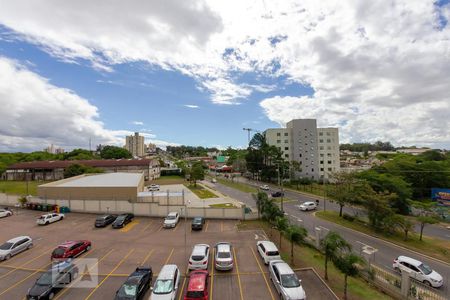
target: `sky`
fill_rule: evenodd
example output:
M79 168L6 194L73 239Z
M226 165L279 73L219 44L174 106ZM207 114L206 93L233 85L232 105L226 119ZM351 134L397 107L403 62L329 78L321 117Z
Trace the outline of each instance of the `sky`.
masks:
M0 0L0 151L30 151L41 150L51 144L68 149L100 144L123 145L125 136L137 131L146 136L146 143L152 142L161 147L182 144L224 148L228 146L245 147L247 143L247 128L261 131L278 127L295 118L316 118L319 127L339 127L341 143L389 141L395 145L413 145L450 149L450 1L402 0L360 1L356 0L292 1L148 0L46 1Z

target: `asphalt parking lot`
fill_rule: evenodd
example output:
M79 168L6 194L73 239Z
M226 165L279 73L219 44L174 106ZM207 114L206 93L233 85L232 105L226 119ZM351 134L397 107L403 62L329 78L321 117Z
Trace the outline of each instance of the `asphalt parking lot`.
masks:
M45 226L37 226L35 221L40 212L23 210L17 215L0 219L0 242L22 235L30 235L34 241L34 247L13 257L7 261L0 262L0 299L24 299L27 292L41 273L49 268L51 251L59 244L67 240L86 239L92 241L92 249L79 258L96 258L96 263L82 272L90 275L79 276L79 280L87 280L98 274L98 282L93 288L79 288L69 287L61 290L53 299L113 299L116 291L135 268L141 265L151 266L154 273L154 281L163 264L176 264L183 275L176 299L183 299L188 279L184 275L187 269L187 262L193 246L198 243L206 243L213 247L215 243L222 241L232 242L235 253L235 266L232 271L222 272L214 270L211 256L208 270L211 276L209 283L210 299L279 299L268 276L266 267L257 253L255 245L258 239L265 239L263 231L251 231L239 232L236 228L237 220L207 220L203 230L198 232L190 230L190 220L186 227L183 219L175 229L162 229L162 219L138 217L123 229L114 230L110 226L98 229L94 228L95 215L71 213L62 221ZM312 271L305 270L297 272L304 286L308 299L335 299L315 275ZM144 299L149 299L149 291ZM186 248L184 242L186 233Z

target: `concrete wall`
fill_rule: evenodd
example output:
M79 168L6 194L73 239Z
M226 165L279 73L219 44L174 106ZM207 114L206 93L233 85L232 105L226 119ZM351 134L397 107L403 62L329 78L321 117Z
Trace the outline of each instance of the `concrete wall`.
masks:
M67 200L78 199L84 199L88 200L93 199L108 200L106 199L123 200L127 200L136 201L137 197L137 193L139 188L143 188L143 180L139 185L138 189L135 187L85 187L81 188L77 187L51 186L38 186L38 196L44 199L63 199Z

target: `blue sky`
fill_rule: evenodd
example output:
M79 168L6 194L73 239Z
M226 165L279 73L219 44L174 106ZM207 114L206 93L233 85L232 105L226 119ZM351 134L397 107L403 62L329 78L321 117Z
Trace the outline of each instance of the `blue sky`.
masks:
M28 151L42 149L51 143L66 148L87 147L90 137L94 143L122 144L126 135L138 130L146 134L148 141L159 145L178 144L226 147L247 145L247 134L242 127L261 130L281 126L293 118L317 118L319 126L339 127L341 142L390 141L395 145L411 145L450 148L450 121L447 115L450 108L448 85L450 78L448 48L450 1L410 1L404 6L401 1L383 1L357 6L353 2L329 0L319 4L315 1L286 1L282 3L243 1L233 6L213 1L196 0L196 5L169 0L163 3L153 0L122 3L80 1L70 4L49 0L40 4L22 0L12 1L0 0L0 103L5 108L0 114L0 151Z

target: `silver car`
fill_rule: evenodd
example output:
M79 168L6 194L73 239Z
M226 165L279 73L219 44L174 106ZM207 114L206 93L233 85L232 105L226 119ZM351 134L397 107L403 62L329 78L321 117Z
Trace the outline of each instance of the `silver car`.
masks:
M215 245L215 268L218 270L231 270L233 267L234 263L231 244L226 242L220 242Z
M302 287L301 282L295 273L287 263L281 260L273 260L269 262L269 276L275 287L281 299L286 300L302 300L306 299L305 291Z
M3 260L7 260L13 256L20 253L21 252L31 248L33 245L32 239L28 236L19 236L8 241L2 245L0 247L0 261Z
M149 300L175 300L180 282L180 271L176 265L164 265L158 275L153 287L151 288L152 292Z

